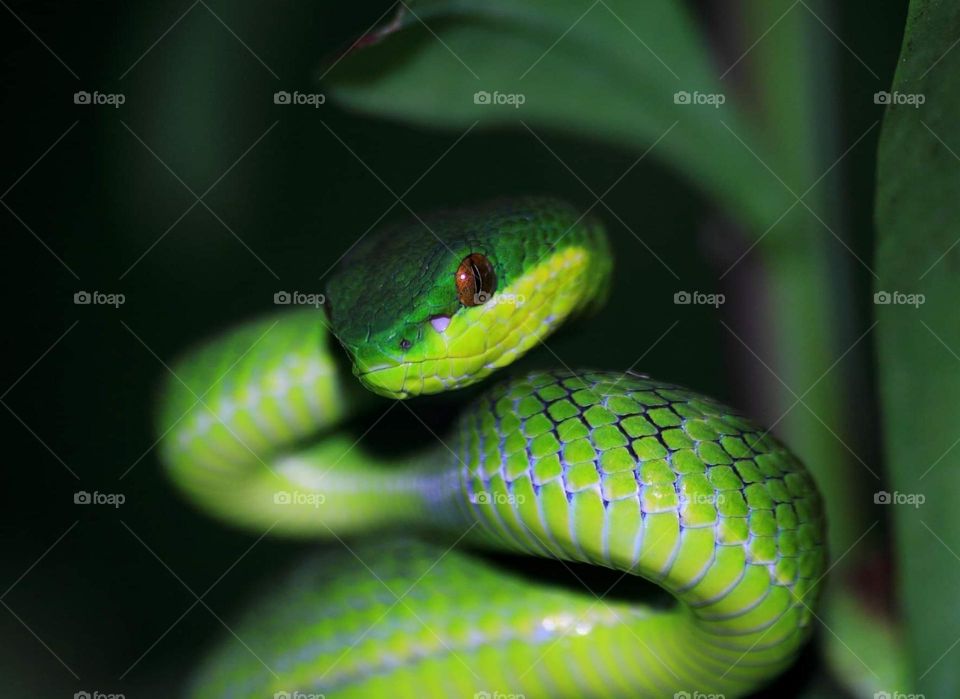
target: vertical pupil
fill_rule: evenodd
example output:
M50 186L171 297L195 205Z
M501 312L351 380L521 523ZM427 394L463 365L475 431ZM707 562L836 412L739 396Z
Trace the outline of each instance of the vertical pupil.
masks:
M475 306L486 302L495 291L496 283L496 276L491 263L485 256L479 253L472 253L463 259L458 267L455 279L457 292L460 302L466 306Z
M484 290L483 285L483 276L481 271L475 262L472 266L475 288L478 293Z

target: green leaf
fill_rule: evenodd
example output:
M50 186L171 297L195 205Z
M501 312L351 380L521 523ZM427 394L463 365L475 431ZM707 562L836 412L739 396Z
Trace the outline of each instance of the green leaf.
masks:
M359 48L347 53L323 72L328 91L335 100L356 110L462 131L478 120L482 126L509 125L529 128L542 138L541 130L554 129L631 148L639 154L654 146L651 153L669 164L760 233L793 202L782 186L764 169L737 138L748 132L728 83L720 82L707 54L707 43L677 0L426 0L402 5L396 17L365 36ZM726 100L722 105L676 103L676 93L710 101Z
M960 299L960 157L960 49L954 48L960 33L960 5L942 0L912 0L900 60L892 90L894 97L886 115L879 149L876 217L879 235L877 258L879 306L879 367L885 444L892 492L924 496L923 505L888 505L893 518L903 611L916 685L908 690L929 696L960 697L960 605L956 604L960 581L960 444L960 325L957 306ZM894 295L922 294L924 298Z

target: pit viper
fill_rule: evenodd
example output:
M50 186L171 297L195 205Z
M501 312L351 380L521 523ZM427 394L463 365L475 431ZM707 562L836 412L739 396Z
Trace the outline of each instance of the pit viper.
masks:
M528 197L448 211L374 232L355 245L330 276L323 296L280 292L275 301L293 306L225 332L188 353L176 365L159 401L160 448L167 471L179 488L204 511L252 531L327 539L331 545L278 581L201 664L189 687L195 697L391 697L727 697L746 695L788 667L809 635L826 556L821 500L809 473L779 441L734 410L693 391L632 372L561 369L520 373L469 399L449 433L414 451L374 456L364 444L376 441L375 424L362 435L344 425L364 411L387 411L404 399L463 388L514 362L570 318L600 307L608 297L613 257L601 221L555 199ZM636 595L608 594L576 584L591 565L638 583ZM624 323L642 323L643 309L621 309ZM665 591L667 603L642 592L638 586Z

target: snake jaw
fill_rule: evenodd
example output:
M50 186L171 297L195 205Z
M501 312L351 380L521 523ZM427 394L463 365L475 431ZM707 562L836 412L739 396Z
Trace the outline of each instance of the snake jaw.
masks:
M400 357L392 357L383 353L372 353L368 351L362 354L354 350L349 350L353 365L353 373L366 388L380 395L391 398L407 398L410 394L402 389L403 375L409 365Z

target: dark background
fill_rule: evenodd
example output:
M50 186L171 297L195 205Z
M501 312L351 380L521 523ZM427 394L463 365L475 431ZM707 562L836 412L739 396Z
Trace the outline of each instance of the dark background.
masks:
M195 511L168 485L153 449L152 403L167 364L190 343L270 308L276 290L321 291L322 275L395 200L383 183L400 195L460 137L347 113L329 103L317 110L273 105L274 90L317 92L320 60L367 28L390 3L206 2L7 2L0 10L3 41L2 200L5 354L0 374L5 469L0 625L0 693L8 697L68 697L80 689L123 693L129 698L172 696L206 648L228 633L217 619L233 620L256 588L265 588L315 544L265 539L234 531ZM597 316L547 342L567 365L625 369L643 356L636 369L686 384L745 407L750 387L737 379L749 358L722 329L712 308L673 306L674 279L623 226L601 209L617 251L617 284L609 305ZM403 199L416 212L508 194L548 191L586 207L594 198L528 133L475 129ZM606 202L693 288L718 291L716 278L729 262L717 243L717 215L699 194L650 157L610 193ZM881 115L867 93L887 87L899 48L906 3L842 3L833 19L837 33L880 74L882 85L868 83L854 57L841 51L841 141L850 143ZM877 129L823 185L843 200L851 248L870 259L874 154ZM592 188L601 192L635 161L635 155L551 133L551 145ZM722 56L726 3L694 4ZM395 412L380 428L384 438L429 439L410 416ZM127 102L119 108L73 104L76 90L124 93ZM125 494L120 509L73 505L76 490ZM126 294L122 308L73 305L79 290ZM863 347L847 379L870 391L870 350ZM811 653L772 693L806 682L815 661ZM425 420L440 419L436 399L415 406ZM542 347L528 362L553 367L558 360ZM323 120L376 173L375 177L319 122ZM855 278L867 314L870 280ZM748 282L752 264L745 262L731 284ZM185 214L202 194L254 145L206 196ZM404 217L397 204L386 221ZM216 583L201 605L195 599Z

